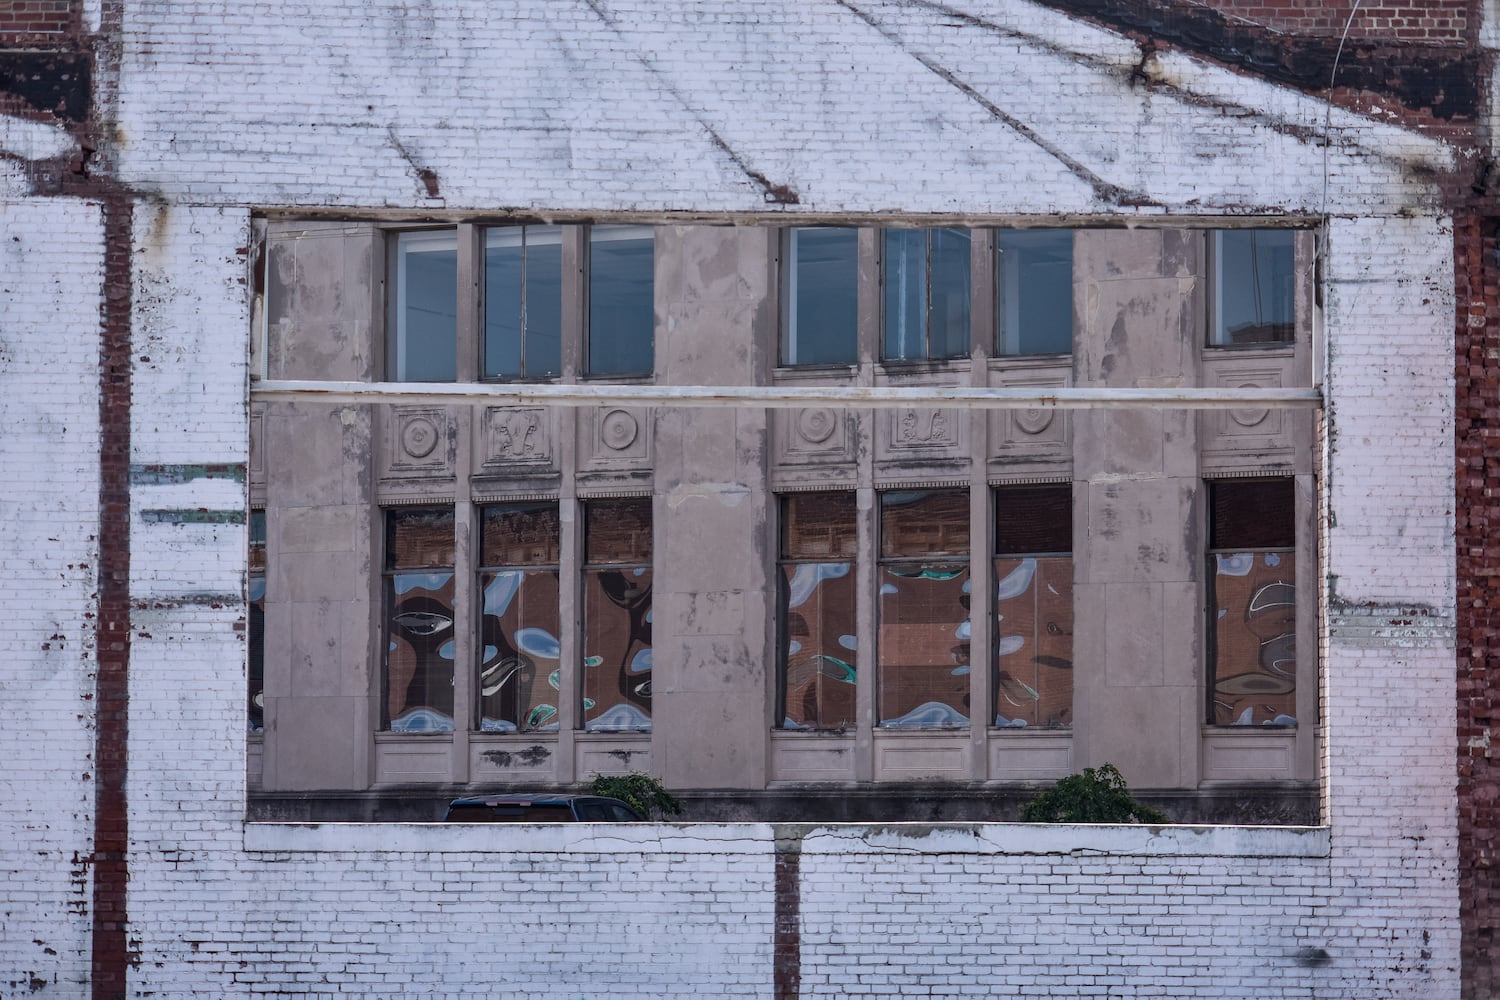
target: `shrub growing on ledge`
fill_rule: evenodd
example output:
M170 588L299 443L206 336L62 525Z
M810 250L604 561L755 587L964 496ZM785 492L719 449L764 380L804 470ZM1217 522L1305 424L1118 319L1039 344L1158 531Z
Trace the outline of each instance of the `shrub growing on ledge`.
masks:
M1170 823L1171 819L1158 809L1139 802L1131 796L1122 775L1112 764L1106 763L1098 768L1085 768L1082 773L1062 779L1053 788L1041 793L1023 808L1021 818L1023 822L1052 823L1136 823L1159 824Z
M683 812L681 803L655 778L642 772L632 772L625 775L608 776L595 774L589 787L592 794L614 798L624 801L648 819L679 815Z

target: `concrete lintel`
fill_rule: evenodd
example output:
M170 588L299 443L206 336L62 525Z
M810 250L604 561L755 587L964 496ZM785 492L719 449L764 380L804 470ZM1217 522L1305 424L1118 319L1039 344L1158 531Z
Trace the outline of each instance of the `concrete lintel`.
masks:
M527 824L503 825L359 823L288 824L252 823L245 825L245 849L251 853L430 854L459 853L584 853L769 854L779 841L798 840L802 853L863 853L871 851L918 854L1262 858L1266 857L1327 858L1332 840L1328 828L1298 827L1061 825L988 823L792 824Z
M545 404L576 406L619 405L661 405L687 407L743 407L792 408L829 405L867 409L920 405L950 405L980 409L1090 408L1175 409L1315 408L1322 406L1321 392L1310 388L1199 387L1184 388L1086 387L795 386L697 386L597 384L491 384L355 382L277 380L259 382L250 394L254 402L295 401L309 403L349 404L381 401L447 403L470 401L511 406Z

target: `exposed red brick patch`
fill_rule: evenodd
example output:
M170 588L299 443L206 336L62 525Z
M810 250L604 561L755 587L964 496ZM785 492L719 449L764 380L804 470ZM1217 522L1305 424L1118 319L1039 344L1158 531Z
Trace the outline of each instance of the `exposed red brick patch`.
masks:
M1500 775L1500 641L1500 606L1494 599L1495 582L1500 579L1500 419L1500 283L1495 220L1469 216L1455 223L1455 262L1457 298L1455 439L1456 443L1457 648L1459 863L1463 996L1468 1000L1488 1000L1500 991L1500 954L1495 948L1500 917Z
M130 428L131 410L132 201L116 194L103 202L105 267L100 360L100 507L97 660L91 987L94 1000L125 997L130 959L127 937L128 829L127 803L130 634L129 576L130 572Z
M800 914L800 845L778 845L775 857L773 970L773 989L776 1000L795 1000L800 994L801 969Z

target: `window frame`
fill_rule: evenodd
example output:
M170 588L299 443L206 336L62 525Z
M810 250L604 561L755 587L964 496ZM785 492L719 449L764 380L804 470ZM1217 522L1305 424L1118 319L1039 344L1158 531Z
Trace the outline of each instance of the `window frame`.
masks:
M777 551L774 582L776 607L776 679L772 729L783 732L844 733L857 726L857 681L860 669L858 612L860 567L858 536L859 516L857 492L853 489L808 491L774 494L776 515ZM848 566L844 574L851 588L848 611L855 643L848 667L853 671L850 718L838 724L790 725L791 717L788 710L791 635L789 622L791 585L786 573L786 567L803 565L828 566L841 564ZM828 495L847 496L851 507L848 527L854 538L853 550L843 559L791 555L789 541L790 511L795 502Z
M593 706L587 704L589 668L606 664L589 664L590 575L604 572L645 570L650 575L641 623L649 626L655 594L655 535L656 521L653 497L649 496L587 498L581 502L581 523L578 577L581 587L577 626L579 645L575 732L596 733L651 733L654 729L654 692L641 696L650 706L650 710L642 713L647 721L644 725L618 726L591 725L587 713ZM595 559L589 540L589 527L593 511L611 506L644 502L651 518L650 551L646 560L618 561ZM636 638L632 636L625 655L641 652L634 649ZM655 673L649 668L640 672L654 674L644 682L649 688ZM654 638L642 648L654 653ZM616 708L618 704L605 709L606 713ZM618 605L629 614L632 610ZM620 666L628 670L624 662Z
M387 381L406 383L441 383L458 382L462 369L459 346L459 332L464 305L459 286L464 250L457 226L395 229L388 231L386 245L385 359L384 376ZM455 279L452 289L453 327L450 337L445 337L445 347L450 346L453 353L453 376L438 378L413 378L406 375L405 368L408 351L405 314L408 291L406 276L408 251L403 253L402 244L406 241L436 243L451 241L454 258Z
M480 226L477 269L482 276L478 283L479 326L478 333L478 377L480 382L555 382L562 379L568 341L566 253L570 227L565 225L525 222L508 222ZM518 342L520 372L515 375L491 371L488 361L491 343L489 312L491 291L489 285L490 234L507 230L519 230L521 258ZM558 344L557 371L538 373L527 370L528 347L532 342L529 305L530 290L529 273L531 258L528 236L533 229L555 231L558 256L557 340Z
M1206 316L1204 330L1204 349L1210 351L1283 350L1293 348L1299 337L1297 309L1297 289L1302 278L1299 271L1296 229L1261 227L1251 228L1212 229L1208 231L1206 242ZM1285 326L1288 336L1274 339L1235 342L1224 339L1222 312L1226 295L1227 283L1223 271L1227 255L1223 248L1224 236L1248 235L1253 238L1260 235L1284 236L1290 244L1291 261L1289 274L1285 275L1289 316L1284 323L1272 325Z
M992 230L993 276L993 300L995 312L991 342L996 359L1067 358L1074 354L1078 333L1077 316L1074 309L1073 295L1076 287L1076 270L1072 256L1079 228L1073 227L1057 227L1014 229L1001 227ZM1007 292L1013 285L1018 288L1024 284L1021 275L1016 274L1013 281L1007 277L1009 258L1003 244L1008 236L1022 240L1060 233L1067 233L1069 245L1067 314L1069 334L1067 351L1026 351L1020 349L1022 335L1019 296L1013 308ZM1012 323L1014 327L1015 350L1008 349L1007 344L1012 338ZM1017 267L1023 262L1017 257Z
M473 596L476 612L474 620L475 642L472 705L466 713L469 720L469 732L481 734L520 735L552 732L564 724L562 693L562 672L566 669L561 653L565 623L561 614L564 582L561 535L562 517L560 500L537 501L507 501L475 504L479 537L472 572L475 590ZM524 575L509 601L517 600L529 574L552 573L557 582L556 635L552 636L558 646L558 654L554 660L558 670L557 701L551 716L538 719L536 726L521 718L519 704L513 729L486 729L485 724L484 666L485 662L486 576L518 571ZM505 562L492 564L485 561L487 513L508 509L516 511L549 509L555 514L556 542L556 559L550 562ZM541 665L533 662L533 685L543 680ZM532 657L529 651L520 649L518 641L516 650L518 659ZM533 624L517 628L517 636L523 628L537 628ZM547 706L537 705L532 711ZM550 683L550 672L545 679Z
M1298 554L1300 539L1296 478L1293 474L1277 476L1249 476L1205 479L1204 613L1204 726L1217 731L1241 732L1252 731L1296 731L1301 725L1300 714L1291 716L1291 722L1220 722L1215 719L1216 696L1220 681L1218 621L1218 567L1221 556L1264 555L1289 556L1292 560L1293 599L1290 604L1292 617L1289 631L1281 633L1277 638L1291 637L1296 651L1301 627L1297 595L1304 583L1304 574ZM1222 485L1283 481L1290 492L1287 508L1291 544L1270 546L1216 545L1214 491ZM1274 696L1290 698L1293 711L1297 710L1299 690L1303 683L1302 656L1311 654L1294 652L1291 689ZM1259 671L1241 671L1232 677Z
M874 728L883 731L959 731L971 729L973 724L972 644L963 672L953 675L966 677L964 698L969 700L966 713L961 713L952 706L930 700L898 716L887 716L883 695L888 674L893 665L886 662L889 643L881 641L889 618L884 612L885 574L893 567L926 567L942 565L956 568L957 572L950 579L962 576L968 634L972 638L973 620L972 594L974 529L969 487L932 486L927 488L882 490L877 495L877 541L875 555L875 637L872 667L875 673L874 702ZM961 553L941 552L922 555L887 555L887 499L905 494L948 495L963 498L963 523L965 527L965 551ZM942 704L954 714L963 716L963 722L898 725L899 721L929 704ZM944 626L948 623L925 623Z
M973 266L975 237L979 230L963 227L922 227L913 229L887 228L878 230L878 245L880 285L880 357L885 364L896 364L957 361L969 359L973 354L974 311ZM921 233L923 237L923 263L918 282L921 288L922 302L918 311L920 318L920 353L896 355L891 350L891 302L893 254L891 244L897 234ZM959 349L954 353L935 353L933 349L934 236L945 233L963 233L967 243L961 274L965 304L961 332L956 342Z
M1073 727L1072 714L1072 672L1076 667L1072 640L1073 622L1076 618L1076 593L1073 589L1074 562L1073 511L1076 500L1072 481L1057 483L1026 483L991 487L991 512L994 529L991 547L991 607L987 609L992 638L990 675L991 687L988 726L993 732L1020 729L1049 732L1071 732ZM1017 716L1012 717L1005 725L999 724L1000 713L1002 657L1009 654L1001 652L1001 603L1000 586L1003 579L997 569L1001 560L1056 559L1067 557L1069 573L1069 629L1068 634L1070 688L1069 693L1068 722L1055 725L1043 723L1016 725ZM1007 492L1055 490L1067 492L1068 547L1064 550L1058 549L1018 551L1002 551L1000 525L1005 519L1006 505L1001 500Z
M579 372L581 378L592 380L623 379L627 380L651 378L655 372L655 349L656 227L649 224L622 223L580 225L583 264L581 288L579 294L582 305L582 323ZM614 371L596 370L593 348L596 323L594 312L599 297L596 293L594 278L594 254L595 234L606 229L620 232L621 242L631 238L621 230L631 230L650 233L652 256L650 290L651 314L649 324L650 335L646 344L648 362L645 368Z
M470 707L458 705L456 680L459 667L456 655L460 604L465 598L457 568L460 554L458 546L461 505L420 503L381 507L382 530L380 588L380 628L381 648L379 724L377 732L405 736L449 736L458 728L461 708L466 714ZM401 729L392 727L396 718L391 711L391 659L396 603L395 578L404 575L430 575L444 573L448 575L453 591L448 629L455 644L455 657L447 658L450 665L449 687L453 692L447 728ZM394 554L391 550L392 515L420 511L431 513L446 512L453 524L452 557L447 566L398 567L393 565Z
M860 236L863 227L853 226L810 225L785 227L779 235L780 277L780 318L776 358L778 367L805 370L848 370L858 365L860 360L860 265L861 261ZM808 361L796 360L797 348L800 344L798 316L798 299L801 280L798 270L798 237L800 233L813 230L843 231L850 234L854 241L852 286L854 295L853 311L849 319L852 330L848 359Z

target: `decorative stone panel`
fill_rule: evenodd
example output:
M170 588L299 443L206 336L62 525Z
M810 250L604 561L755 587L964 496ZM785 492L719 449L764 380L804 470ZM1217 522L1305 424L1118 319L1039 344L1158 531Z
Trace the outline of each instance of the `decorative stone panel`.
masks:
M598 471L650 469L652 449L651 410L643 408L600 407L580 411L579 421L580 469Z
M381 408L382 416L385 460L382 478L393 479L421 478L426 479L451 477L454 471L454 431L452 415L443 407L423 406L393 406Z
M1242 465L1262 469L1268 460L1282 459L1289 465L1294 459L1294 421L1300 416L1306 420L1306 411L1285 408L1248 406L1234 409L1203 410L1200 414L1201 452L1205 469L1228 470ZM1205 364L1205 385L1226 388L1278 388L1291 384L1290 374L1291 358L1289 354L1283 357L1251 357L1207 360Z
M990 430L990 461L1010 465L1019 460L1051 462L1065 466L1070 460L1072 422L1067 411L1052 407L1031 407L1023 409L993 410L989 412ZM1022 373L992 373L991 384L998 388L1039 389L1065 388L1072 383L1068 368L1061 367L1049 370L1039 370Z
M476 432L477 455L476 474L486 476L531 476L556 469L556 447L555 416L542 407L488 407L483 410Z
M848 463L854 461L857 436L849 413L833 407L811 407L772 411L776 463L782 465L820 465Z
M957 460L968 458L968 418L961 410L926 407L900 407L880 411L876 424L877 458L884 463L894 462L903 464L935 460Z

